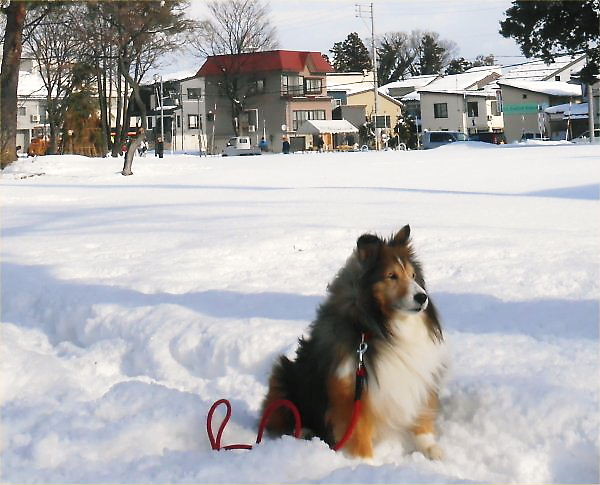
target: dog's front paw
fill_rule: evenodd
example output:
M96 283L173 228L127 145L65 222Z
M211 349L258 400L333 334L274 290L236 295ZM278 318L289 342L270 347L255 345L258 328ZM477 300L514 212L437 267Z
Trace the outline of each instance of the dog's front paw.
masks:
M431 460L442 460L444 455L442 448L436 443L435 439L433 434L429 433L415 435L415 443L418 450L426 457Z
M433 460L439 461L443 459L444 457L444 453L441 447L437 444L434 444L421 451L428 459Z

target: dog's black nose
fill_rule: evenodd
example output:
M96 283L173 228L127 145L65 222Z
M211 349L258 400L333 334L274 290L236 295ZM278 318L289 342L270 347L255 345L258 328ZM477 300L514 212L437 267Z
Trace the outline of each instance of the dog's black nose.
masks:
M428 297L426 293L418 293L414 296L414 300L419 304L422 305L427 301Z

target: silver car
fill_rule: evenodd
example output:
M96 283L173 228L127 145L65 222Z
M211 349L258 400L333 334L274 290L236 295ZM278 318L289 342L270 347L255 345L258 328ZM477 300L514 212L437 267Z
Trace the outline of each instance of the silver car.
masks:
M590 138L589 134L590 134L589 130L579 136L571 140L572 143L581 144L586 144L590 143ZM600 129L594 129L594 143L599 145L600 141Z
M468 136L462 132L456 131L427 131L422 134L422 149L430 149L456 142L463 142L468 141Z

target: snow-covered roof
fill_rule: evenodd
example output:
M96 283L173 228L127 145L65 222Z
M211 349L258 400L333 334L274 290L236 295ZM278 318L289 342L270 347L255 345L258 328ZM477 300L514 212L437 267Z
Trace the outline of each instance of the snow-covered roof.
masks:
M373 89L374 76L373 72L367 72L366 75L362 73L327 73L327 91L344 91L349 94L352 93L361 92L367 89Z
M401 105L401 102L397 100L397 99L382 92L378 88L378 95L398 105ZM373 88L371 84L371 87L364 89L354 91L350 91L346 94L349 96L360 94L366 92L373 91Z
M543 81L521 80L505 80L503 79L498 81L498 85L512 87L533 92L541 93L553 96L581 96L581 86L560 81Z
M424 88L420 88L419 91L457 91L471 88L476 85L487 77L495 74L498 78L501 74L501 68L494 66L484 66L485 69L453 75L449 75L443 76L426 85Z
M547 79L552 76L557 72L567 68L569 65L582 59L582 54L574 57L568 55L556 57L555 61L549 64L542 60L537 60L513 67L503 67L503 79L522 79L526 80L539 81Z
M38 72L34 70L34 72L24 71L20 71L19 74L18 90L17 95L20 98L45 98L47 93L42 79Z
M435 80L438 76L437 74L435 75L428 75L416 76L406 79L396 81L383 85L379 87L379 91L385 94L389 94L389 90L391 89L412 88L410 87L416 88L425 86Z
M446 94L474 96L487 97L491 97L496 95L490 91L484 90L433 90L428 88L426 89L419 90L419 92L424 93L437 93Z
M588 103L567 103L565 104L557 105L549 107L544 110L546 114L563 114L563 119L588 119Z
M420 101L420 94L415 90L401 97L401 101Z

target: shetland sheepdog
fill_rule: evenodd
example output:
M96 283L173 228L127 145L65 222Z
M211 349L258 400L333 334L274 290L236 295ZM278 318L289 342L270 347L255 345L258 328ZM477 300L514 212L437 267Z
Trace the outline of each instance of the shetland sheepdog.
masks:
M302 417L305 437L317 436L333 447L345 434L350 424L354 406L356 373L359 357L357 350L362 339L366 338L367 348L364 357L367 379L361 398L362 409L354 430L343 450L352 456L372 457L375 444L393 435L407 432L413 436L416 449L431 459L442 459L442 451L435 439L435 420L439 407L438 392L447 361L442 332L435 307L427 293L423 275L410 241L410 227L406 225L388 240L367 233L358 238L356 248L328 287L328 296L318 309L316 320L310 325L308 337L300 339L295 361L282 355L274 366L269 382L269 391L263 403L263 410L278 399L288 399L296 405ZM280 408L272 416L266 430L272 437L292 433L294 424L290 410Z

